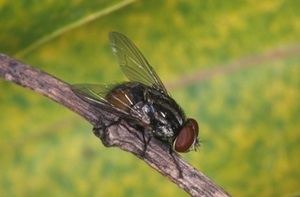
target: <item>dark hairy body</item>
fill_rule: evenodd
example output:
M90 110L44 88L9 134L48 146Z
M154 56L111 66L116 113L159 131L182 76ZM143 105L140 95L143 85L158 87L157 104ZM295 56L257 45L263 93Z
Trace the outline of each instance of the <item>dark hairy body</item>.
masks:
M184 113L177 103L171 97L152 87L150 87L138 82L126 82L116 86L106 95L106 99L114 106L125 111L140 121L136 121L133 123L143 126L146 132L161 140L172 144L172 143L179 132L184 123L185 117Z

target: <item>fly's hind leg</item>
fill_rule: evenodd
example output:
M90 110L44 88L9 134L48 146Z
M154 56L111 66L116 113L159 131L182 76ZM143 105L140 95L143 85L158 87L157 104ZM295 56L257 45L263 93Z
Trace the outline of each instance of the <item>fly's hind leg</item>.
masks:
M120 117L115 120L108 123L110 124L106 124L101 121L99 121L95 127L94 125L93 131L94 135L101 139L101 140L105 146L110 146L107 140L108 134L107 129L111 126L121 124L121 122L122 118ZM151 135L146 135L152 132L146 132L145 128L140 127L137 125L129 125L135 127L137 130L141 131L142 135L142 140L138 134L135 136L138 138L143 142L143 149L140 154L141 157L144 158L146 154L148 146L153 136ZM130 131L126 124L122 125L129 131Z
M103 123L105 122L100 121L94 126L93 131L94 135L101 139L102 143L106 146L110 146L110 144L109 144L107 139L108 135L107 129L111 126L120 124L121 120L121 118L117 118L117 119L112 121L107 124Z

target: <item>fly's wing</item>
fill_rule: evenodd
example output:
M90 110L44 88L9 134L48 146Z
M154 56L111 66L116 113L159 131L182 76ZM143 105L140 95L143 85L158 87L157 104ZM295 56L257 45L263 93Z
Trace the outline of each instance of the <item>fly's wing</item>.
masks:
M146 85L151 86L161 91L167 95L167 91L162 82L152 67L132 41L130 41L127 37L120 33L115 32L111 32L109 35L110 40L113 52L118 58L119 63L124 73L129 80L133 81L140 82Z
M79 97L83 100L95 106L95 107L99 107L102 110L112 113L120 115L124 115L129 116L129 113L121 109L114 107L105 97L114 86L110 85L87 84L86 84L75 84L71 86L72 91Z

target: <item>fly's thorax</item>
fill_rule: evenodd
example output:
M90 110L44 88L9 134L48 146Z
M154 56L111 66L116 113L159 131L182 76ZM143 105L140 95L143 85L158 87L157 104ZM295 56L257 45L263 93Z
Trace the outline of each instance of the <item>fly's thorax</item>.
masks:
M153 111L150 106L146 103L141 101L141 102L136 103L132 108L132 111L131 109L130 114L140 120L141 120L142 124L143 125L148 126L146 127L151 126L151 119L149 115L150 114L152 114L152 110Z
M147 103L151 106L151 110L149 115L151 119L151 124L153 128L154 135L159 138L165 141L171 142L178 133L184 122L184 113L176 102L169 96L155 89L149 88L146 91L146 99Z
M156 89L136 82L130 82L121 84L112 89L107 95L106 98L113 106L125 111L130 114L138 120L140 120L140 124L145 127L152 128L153 135L160 139L164 141L170 142L174 140L178 134L184 123L185 117L183 112L179 106L171 97Z

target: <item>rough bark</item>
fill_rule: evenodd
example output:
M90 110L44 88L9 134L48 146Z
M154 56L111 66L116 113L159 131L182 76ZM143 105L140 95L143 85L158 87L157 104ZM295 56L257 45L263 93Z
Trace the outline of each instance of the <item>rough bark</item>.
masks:
M125 121L121 121L117 124L115 124L107 128L105 132L95 132L97 137L101 139L103 144L108 147L118 147L135 155L146 162L151 167L170 179L173 182L192 196L221 196L219 197L230 196L221 187L216 184L201 172L197 170L189 164L180 158L178 154L174 153L170 154L167 146L158 140L152 139L147 147L146 153L143 156L144 144L142 133L129 125ZM99 122L108 123L112 122L116 117L112 114L107 113L99 110L77 97L70 89L70 85L45 72L16 60L3 54L0 54L0 76L6 80L30 89L50 98L60 104L63 105L83 117L95 127L99 126ZM181 176L179 170L181 170Z

